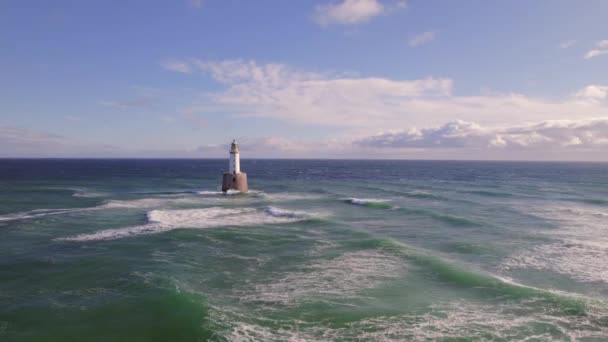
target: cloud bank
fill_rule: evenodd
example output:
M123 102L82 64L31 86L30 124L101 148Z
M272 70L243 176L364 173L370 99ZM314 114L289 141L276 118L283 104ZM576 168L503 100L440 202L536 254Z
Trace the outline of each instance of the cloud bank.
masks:
M436 128L411 129L394 132L381 133L355 141L358 146L377 148L462 148L485 149L551 149L574 148L608 148L608 117L588 120L569 120L545 121L540 123L520 126L497 128L484 127L476 123L463 121L453 121Z
M437 126L456 119L492 126L566 119L577 120L598 117L608 117L608 107L606 101L606 87L601 85L590 85L562 99L552 100L532 97L521 94L459 95L454 93L455 82L451 79L430 77L421 79L403 80L380 77L355 77L343 74L303 71L281 64L259 64L254 61L235 60L211 61L190 59L181 61L198 73L211 78L223 86L223 90L208 92L198 101L194 101L188 109L189 114L196 113L203 115L215 113L219 110L238 116L260 117L276 119L288 122L339 127L346 131L362 133L396 127L418 127Z
M238 137L244 158L346 158L393 159L501 159L524 160L599 160L608 161L608 117L583 120L550 120L532 124L497 127L487 127L477 123L457 120L448 122L436 127L408 128L349 138L345 137L311 141L304 141L281 137ZM77 157L81 156L94 157L207 158L225 158L229 147L227 143L206 145L188 150L132 150L105 145L88 144L57 135L24 129L0 127L0 157Z

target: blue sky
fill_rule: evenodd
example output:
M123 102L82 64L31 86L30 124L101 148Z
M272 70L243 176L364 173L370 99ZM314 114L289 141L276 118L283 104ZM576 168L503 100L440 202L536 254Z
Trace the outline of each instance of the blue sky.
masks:
M223 157L233 136L241 141L244 157L411 158L436 159L535 159L608 160L608 1L479 1L387 0L245 1L212 0L164 1L23 1L0 1L0 157Z

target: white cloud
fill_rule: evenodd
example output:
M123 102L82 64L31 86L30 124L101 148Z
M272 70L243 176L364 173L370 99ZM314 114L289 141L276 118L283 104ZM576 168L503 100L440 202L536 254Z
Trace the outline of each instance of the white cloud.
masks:
M608 156L605 152L608 147L608 117L585 120L551 120L533 124L496 127L484 126L476 123L456 120L431 128L412 128L353 138L345 137L311 141L305 141L282 137L237 137L244 158L331 158L446 159L491 159L574 160L608 160ZM0 127L0 157L142 157L225 158L228 150L227 143L201 146L195 149L143 150L82 142L54 134L22 128Z
M297 141L282 137L238 138L243 155L247 158L266 157L317 158L378 158L401 159L405 158L424 159L435 158L476 159L588 160L592 159L608 160L605 150L608 146L608 117L585 120L550 120L532 124L497 127L482 126L476 123L457 120L435 127L418 129L414 128L377 134L353 139L346 138L315 141ZM226 144L203 146L196 150L196 154L206 157L224 157L228 148Z
M460 96L453 93L453 80L444 78L429 78L409 80L400 80L378 77L353 77L333 73L309 72L294 69L282 64L261 64L251 61L236 60L215 62L211 61L191 60L190 65L195 71L208 75L224 86L223 90L205 93L200 99L193 102L185 111L191 114L199 114L223 112L236 116L246 116L272 118L288 122L339 127L349 134L368 133L393 127L401 127L438 125L457 119L488 125L510 125L514 123L542 121L556 119L581 119L608 116L608 108L603 101L586 101L578 93L574 96L560 100L548 100L517 94L486 94L474 96Z
M608 86L594 85L589 85L582 89L576 93L576 97L582 100L593 100L591 101L599 100L608 99Z
M365 22L376 16L382 14L385 10L384 5L377 0L344 0L340 3L335 3L316 6L314 19L321 25L324 26L332 24L350 25Z
M603 40L596 42L595 47L595 48L587 52L583 58L588 59L596 57L603 55L608 54L608 40Z
M162 67L170 71L173 71L183 73L191 73L192 69L189 63L175 60L167 60L160 63Z
M575 45L578 42L575 40L568 40L559 44L558 47L562 49L566 49L571 47Z
M437 33L434 31L427 31L422 33L421 33L414 36L410 39L408 43L410 47L416 47L421 46L427 44L431 42L436 39Z
M377 148L458 148L481 149L507 148L526 149L550 149L577 148L608 148L608 118L599 118L586 120L551 120L529 125L495 128L484 127L475 123L463 121L453 121L439 127L419 129L412 128L400 131L382 133L361 139L356 142L358 146Z

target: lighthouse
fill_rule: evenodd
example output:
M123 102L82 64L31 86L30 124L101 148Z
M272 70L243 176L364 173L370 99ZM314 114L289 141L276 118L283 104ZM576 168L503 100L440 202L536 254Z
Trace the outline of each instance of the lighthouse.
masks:
M232 140L230 151L229 166L229 171L223 174L222 191L226 192L229 190L237 190L241 192L248 192L247 177L246 173L242 173L240 170L240 158L238 146L236 140Z

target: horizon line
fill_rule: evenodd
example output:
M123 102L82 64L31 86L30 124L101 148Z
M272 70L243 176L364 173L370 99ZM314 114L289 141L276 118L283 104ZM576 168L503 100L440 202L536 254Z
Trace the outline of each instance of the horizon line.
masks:
M315 160L338 161L408 161L445 162L504 162L549 163L596 163L603 164L608 163L608 160L569 160L549 159L545 160L531 159L418 159L414 158L410 159L382 158L293 158L284 158L280 157L272 158L261 157L259 158L241 158L241 160L290 160L294 161ZM11 160L226 160L229 158L216 157L206 158L184 157L0 157L0 161Z

